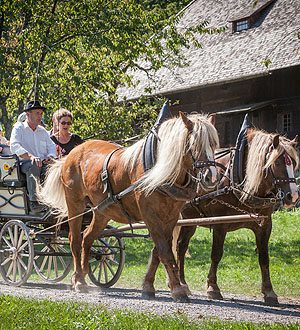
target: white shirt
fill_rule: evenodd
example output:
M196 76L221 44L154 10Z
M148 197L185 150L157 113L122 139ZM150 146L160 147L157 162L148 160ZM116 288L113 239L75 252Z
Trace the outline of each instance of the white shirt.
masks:
M5 137L1 136L0 137L0 144L6 144L7 146L8 142L8 141Z
M41 158L41 160L47 159L48 157L52 157L56 158L56 147L53 141L51 140L49 135L45 128L39 125L34 131L29 127L27 120L24 122L18 122L14 125L11 136L10 143L10 149L12 153L18 156L23 154L28 153Z

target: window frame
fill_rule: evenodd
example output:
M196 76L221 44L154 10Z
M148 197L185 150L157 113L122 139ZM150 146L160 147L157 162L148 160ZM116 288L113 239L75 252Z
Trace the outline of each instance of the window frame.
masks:
M292 116L291 112L287 112L282 115L282 125L283 131L284 133L288 133L292 131Z
M249 21L249 19L242 19L244 20L237 21L235 27L235 32L240 32L246 30L248 30L250 26Z

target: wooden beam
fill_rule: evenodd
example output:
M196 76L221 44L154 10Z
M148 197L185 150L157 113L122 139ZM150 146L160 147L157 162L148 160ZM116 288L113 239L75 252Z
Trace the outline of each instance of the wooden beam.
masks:
M249 215L233 215L231 216L206 217L202 218L186 219L178 220L177 226L185 226L198 225L196 226L210 225L228 223L248 222L251 221L260 221L266 218L265 216ZM106 229L101 236L107 236L126 231L131 230L130 225L126 225L111 229ZM144 229L148 227L143 223L135 223L131 225L133 229Z

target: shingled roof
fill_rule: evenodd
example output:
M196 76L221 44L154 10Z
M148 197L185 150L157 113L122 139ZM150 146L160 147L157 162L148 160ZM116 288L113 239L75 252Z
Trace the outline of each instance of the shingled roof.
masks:
M200 40L202 44L202 49L191 48L184 51L189 63L188 67L171 69L161 68L156 74L156 84L149 80L144 72L134 72L134 81L140 81L139 85L134 88L123 87L119 89L119 97L130 99L135 99L142 95L147 95L144 90L150 87L154 89L151 95L160 94L166 95L182 91L189 90L212 85L241 80L268 74L272 71L300 64L299 47L300 43L295 33L300 31L300 0L279 0L275 1L259 0L257 6L253 7L253 0L194 0L185 9L178 26L190 26L208 20L211 26L219 27L227 25L228 29L220 35L202 35ZM238 32L233 32L232 25L236 21L258 14L249 29ZM260 62L268 58L271 62L268 68Z

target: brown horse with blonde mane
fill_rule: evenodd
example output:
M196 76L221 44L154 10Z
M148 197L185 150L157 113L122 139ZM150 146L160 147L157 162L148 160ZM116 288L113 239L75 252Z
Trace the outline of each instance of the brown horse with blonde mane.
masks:
M157 143L154 166L144 172L142 158L146 137L129 147L119 148L114 144L103 141L90 141L78 146L65 158L55 163L50 169L39 195L41 201L58 212L60 216L69 216L69 237L74 263L74 273L72 277L72 284L77 291L86 291L87 287L85 279L88 269L89 255L91 246L94 240L99 237L111 219L121 223L145 222L155 245L147 273L143 282L143 297L150 298L155 296L153 271L158 259L164 264L169 278L171 295L175 301L184 301L188 299L184 289L180 284L178 268L171 249L172 239L172 233L177 221L181 210L186 201L191 200L196 197L197 193L205 193L207 185L214 186L217 182L217 173L214 163L214 152L218 144L218 136L215 128L212 123L214 118L203 115L185 115L180 112L180 116L163 121L156 131ZM88 203L93 209L93 217L91 223L81 235L82 222L82 215Z
M298 191L294 174L294 169L298 167L298 154L296 150L297 138L290 140L285 137L250 128L245 135L248 145L242 164L243 180L241 184L237 184L230 174L233 156L238 151L227 149L216 153L216 162L221 164L218 170L222 178L215 192L196 198L193 202L187 203L182 212L183 218L192 218L214 216L220 216L253 213L266 216L262 223L254 221L213 225L213 241L211 255L211 264L206 284L208 299L223 299L217 283L217 269L223 254L223 249L226 233L242 228L251 229L255 235L262 280L262 291L266 304L278 304L278 299L273 289L270 279L268 245L272 227L271 215L274 209L275 203L282 202L285 207L289 208L294 206L298 198ZM180 271L181 284L186 285L184 270L184 260L190 239L196 230L196 226L181 227L177 243L177 261Z

